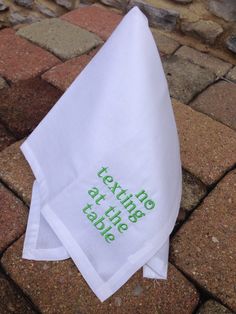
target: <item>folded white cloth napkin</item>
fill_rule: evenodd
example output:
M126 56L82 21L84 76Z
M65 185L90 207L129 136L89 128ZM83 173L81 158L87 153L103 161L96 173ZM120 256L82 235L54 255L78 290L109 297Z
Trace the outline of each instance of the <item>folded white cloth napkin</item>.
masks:
M105 300L124 284L140 267L144 266L143 275L150 278L166 278L168 261L169 236L174 226L179 209L181 194L181 167L178 138L167 84L159 55L146 18L136 6L126 15L108 40L38 126L22 145L21 149L33 170L36 180L33 187L32 200L23 253L24 258L39 260L58 260L71 257L91 288L101 301Z

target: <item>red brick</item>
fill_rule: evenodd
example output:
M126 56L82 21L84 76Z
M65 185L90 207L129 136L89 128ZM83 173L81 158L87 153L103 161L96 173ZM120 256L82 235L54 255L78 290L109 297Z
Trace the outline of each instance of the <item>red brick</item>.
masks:
M18 82L14 84L9 88L2 90L0 94L0 113L1 119L12 133L18 138L21 138L29 134L43 118L60 97L62 94L60 91L43 80L39 78L35 78Z
M80 273L70 259L58 262L37 262L21 259L23 238L21 238L5 252L2 259L2 263L6 271L11 277L22 289L27 294L42 313L59 314L70 314L81 313L98 314L111 313L134 314L138 313L187 314L193 313L198 301L198 294L196 290L192 285L175 267L170 264L169 267L168 280L151 280L142 277L142 269L134 275L130 280L105 302L101 303L88 286Z
M62 64L56 66L51 69L42 75L42 78L60 89L60 90L65 91L71 84L84 68L90 61L97 51L97 49L94 50L88 54L83 55L69 60Z
M61 61L48 52L34 45L26 40L22 38L18 37L12 29L5 29L0 32L0 75L1 75L11 81L15 82L21 80L25 80L34 77L50 68L57 64Z
M0 151L1 151L5 148L11 144L15 141L15 139L6 129L1 123L0 126Z
M236 311L236 293L235 289L236 259L236 234L235 230L236 222L236 213L235 209L236 203L236 169L225 176L211 193L206 197L201 205L193 213L188 221L184 224L173 238L171 248L171 259L179 268L190 276L201 286L219 299L230 308Z
M0 252L7 248L7 246L22 235L25 229L27 220L27 209L25 205L11 192L7 189L0 183L0 227L1 225L0 232Z
M121 20L122 16L118 14L111 10L107 9L94 5L75 10L68 13L60 17L73 24L77 25L90 31L96 34L105 40L109 37L112 32Z

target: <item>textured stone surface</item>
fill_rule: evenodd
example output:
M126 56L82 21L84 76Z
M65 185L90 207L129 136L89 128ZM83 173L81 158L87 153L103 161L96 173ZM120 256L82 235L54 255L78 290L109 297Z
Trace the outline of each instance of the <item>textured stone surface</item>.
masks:
M229 70L232 66L231 64L223 61L208 54L200 52L192 48L186 46L182 46L181 48L176 51L175 55L176 55L183 58L188 60L200 66L210 70L218 76L224 76Z
M9 6L8 8L8 4L7 6L3 1L0 1L0 12L8 10Z
M169 9L159 8L140 0L131 0L128 6L128 10L129 10L135 6L138 6L148 18L150 25L156 27L161 27L164 29L170 30L174 30L176 28L179 17L179 13L174 10Z
M180 45L179 43L172 39L166 36L157 30L155 29L152 30L152 31L155 41L160 52L168 55L173 53L177 50Z
M106 5L109 6L119 9L124 10L126 9L128 2L128 0L100 0L101 3Z
M228 174L224 178L193 213L190 218L180 229L172 240L171 259L178 267L194 279L200 285L206 289L236 312L235 272L236 274L236 249L235 245L236 239L236 213L235 209L236 203L236 171L234 170Z
M201 113L196 111L185 105L173 100L173 106L180 140L182 164L185 169L200 179L205 185L210 185L216 181L229 169L236 163L236 132L231 129Z
M174 2L182 4L187 4L192 3L193 0L173 0Z
M217 23L210 20L200 20L196 22L183 22L181 25L181 29L184 33L189 35L194 36L209 44L214 44L215 41L219 35L223 33L223 28L218 24Z
M80 2L80 0L56 0L56 3L60 5L66 7L64 8L70 9L70 10L78 7Z
M87 54L83 55L79 57L69 60L62 64L58 66L54 67L42 75L42 78L58 88L63 91L65 91L70 85L73 81L80 73L89 62L98 50L96 49Z
M23 141L19 141L4 149L0 154L0 179L8 186L17 194L19 195L22 200L29 205L30 203L32 189L32 185L34 180L33 174L26 160L21 152L19 148Z
M202 93L190 104L192 108L207 114L213 118L236 130L236 84L223 81L220 81L215 84L209 87Z
M22 6L30 8L32 7L34 1L32 0L14 0L15 3Z
M56 57L44 50L15 35L14 31L10 29L5 29L0 32L0 75L12 81L25 80L35 76L45 71L60 62Z
M0 113L1 119L5 124L17 138L21 138L29 134L38 124L57 101L62 94L59 90L55 88L43 80L39 78L35 78L33 79L27 80L15 83L9 88L4 89L0 94Z
M21 7L16 7L14 6L10 8L9 20L11 24L11 25L24 24L29 24L37 22L45 18L45 16L40 13L41 12L26 9Z
M208 3L209 9L213 14L226 20L227 21L236 21L236 4L235 0L210 0Z
M15 240L21 236L25 230L27 220L28 212L26 206L11 192L7 189L0 183L0 227L1 225L0 232L0 253L5 249Z
M213 300L208 300L210 301L205 302L203 306L198 310L196 314L233 314L233 312L232 312L225 307L219 303Z
M236 83L236 65L234 68L229 71L226 77L228 79Z
M51 1L47 0L35 0L35 5L38 10L43 14L46 16L51 17L57 17L65 13L67 11L64 8L56 4Z
M0 89L4 88L8 86L5 80L1 77L0 78Z
M90 50L98 45L102 43L99 37L77 26L71 24L66 21L59 19L53 18L51 19L46 19L40 22L21 28L17 33L19 35L48 50L57 56L62 59L69 59L80 55Z
M174 55L168 58L165 58L163 63L164 69L169 86L171 96L183 102L183 103L187 103L197 94L207 87L211 83L215 80L215 76L212 72L190 62L189 61Z
M85 29L96 34L105 40L109 37L112 32L121 20L122 16L110 10L106 9L94 5L75 10L64 15L61 18L71 23L79 26Z
M3 266L13 279L33 301L43 313L71 314L78 313L128 313L132 314L139 313L181 313L192 313L197 304L198 298L197 292L189 282L171 264L169 267L168 281L160 281L149 280L142 277L142 270L137 273L121 288L111 297L106 301L101 303L88 286L74 264L69 260L57 262L35 262L21 259L22 245L22 238L7 250L2 259Z
M17 291L14 289L3 275L0 274L0 304L1 314L34 314L35 312L31 309L29 305L23 297L19 295Z
M226 42L226 45L228 49L234 53L236 53L236 35L232 35L234 36L229 37Z
M1 123L0 126L0 151L1 151L15 141L15 139L6 129Z

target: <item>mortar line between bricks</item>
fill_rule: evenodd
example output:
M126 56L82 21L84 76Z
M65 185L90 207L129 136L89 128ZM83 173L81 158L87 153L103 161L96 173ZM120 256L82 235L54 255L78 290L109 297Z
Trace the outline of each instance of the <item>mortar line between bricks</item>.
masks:
M235 169L236 169L236 162L233 166L226 170L226 172L215 182L211 185L208 186L205 184L207 191L205 195L199 200L197 204L191 211L187 212L186 211L186 216L184 220L177 225L172 232L170 236L170 239L172 239L184 224L188 221L190 217L196 209L200 206L201 206L204 201L209 195L224 178L226 175ZM189 173L194 176L191 172ZM196 175L195 177L197 178ZM199 180L202 182L200 179Z
M7 184L4 180L0 179L0 183L7 189L12 193L13 193L15 197L17 197L29 210L29 206L18 193Z
M1 259L2 258L4 254L7 250L9 248L16 242L24 235L26 230L24 230L18 237L11 241L7 247L0 252L0 261Z
M0 122L9 134L10 135L17 141L18 140L20 140L8 127L6 123L0 118Z
M195 289L201 293L200 297L203 296L204 302L210 299L212 299L224 306L231 311L234 312L232 308L231 308L226 304L221 301L220 298L219 298L210 291L208 290L203 286L196 280L189 275L189 274L179 267L178 266L174 261L175 260L170 260L171 264L175 266L178 271L189 281L190 281L195 288ZM193 314L196 313L195 310Z
M43 314L33 302L31 298L26 294L23 291L19 285L8 275L1 262L0 263L0 274L1 272L7 281L8 279L8 281L13 289L25 300L32 310L34 310L36 314Z

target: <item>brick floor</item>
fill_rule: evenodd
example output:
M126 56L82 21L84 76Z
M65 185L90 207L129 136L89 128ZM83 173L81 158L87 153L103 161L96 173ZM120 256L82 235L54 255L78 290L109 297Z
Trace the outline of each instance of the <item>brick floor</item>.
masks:
M211 185L222 177L223 174L235 164L236 160L236 135L235 131L231 129L203 114L196 111L189 107L173 99L173 104L178 130L180 139L182 164L185 169L194 175L207 185Z
M166 36L156 29L152 29L153 36L157 46L160 52L164 54L169 55L173 53L177 50L180 45L179 43L172 39Z
M2 263L7 272L13 279L33 301L43 313L71 314L80 313L126 313L132 314L139 313L159 313L167 314L192 313L198 302L198 295L195 289L181 274L177 269L170 264L169 271L169 281L155 281L142 278L142 270L135 274L121 289L105 302L101 303L88 286L79 272L70 259L65 261L55 262L35 262L21 259L22 247L22 239L20 239L6 251L2 259Z
M5 80L1 77L0 78L0 89L2 89L6 87L8 87L8 85Z
M11 144L16 140L6 129L1 123L0 126L0 152L5 148Z
M29 305L25 299L20 295L18 293L11 285L1 273L0 276L0 306L1 314L32 314L36 313Z
M11 29L4 29L0 31L0 75L1 75L11 81L15 82L21 80L25 80L34 77L50 68L57 64L61 61L48 52L42 49L15 35L15 32Z
M35 78L15 83L9 88L2 90L0 94L0 113L1 119L12 133L19 139L29 134L38 124L62 95L60 91L43 80L39 78Z
M171 256L171 260L182 270L194 279L201 286L208 290L211 294L219 299L231 309L236 311L236 294L235 290L236 258L236 234L235 230L236 222L236 213L235 209L236 201L236 169L225 176L224 178L193 213L190 218L180 229L172 241Z
M228 63L208 54L200 52L192 48L186 46L182 46L181 48L176 51L175 55L185 59L194 63L209 70L217 75L218 77L223 76L229 71L232 66L230 63Z
M7 189L0 183L0 205L1 203L0 212L0 253L5 249L15 240L21 236L25 230L26 225L27 221L28 211L25 205L11 192Z
M61 90L64 91L68 88L73 81L80 73L89 62L96 53L98 49L93 49L89 54L85 54L79 57L75 58L69 60L64 63L54 67L42 75L42 78Z
M28 164L20 150L19 147L23 141L18 141L10 146L0 153L0 179L19 195L22 200L29 205L30 203L32 188L32 186L34 179L31 169Z
M122 16L110 10L94 5L92 6L77 9L62 16L61 19L65 20L71 23L79 26L85 29L96 34L105 40L109 37L112 32L121 20Z
M98 45L102 44L102 40L98 36L87 31L66 21L61 19L54 18L52 19L46 19L40 22L29 25L18 30L17 34L48 50L63 60L67 60L78 56L83 54L87 52Z
M219 121L232 128L236 130L236 84L230 83L224 81L220 81L215 84L209 87L202 93L189 105L193 108L210 116L214 119Z
M201 67L175 55L164 59L163 62L164 69L169 86L170 95L175 98L186 104L196 95L203 90L210 84L215 80L215 76L212 72Z

